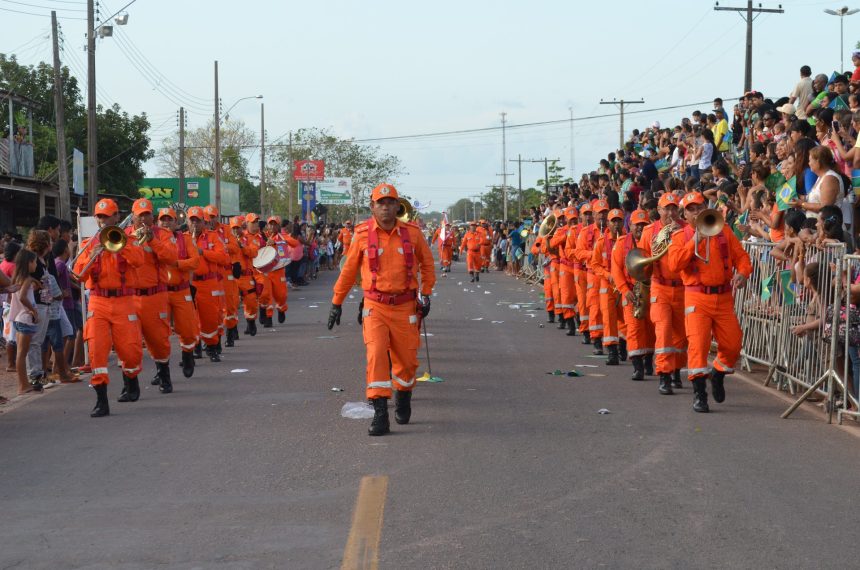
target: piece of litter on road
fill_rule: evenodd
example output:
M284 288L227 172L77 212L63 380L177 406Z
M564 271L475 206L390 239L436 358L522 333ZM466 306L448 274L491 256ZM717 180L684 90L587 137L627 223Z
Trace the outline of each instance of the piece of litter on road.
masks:
M492 324L500 324L504 323L504 321L491 321Z
M563 375L563 373L560 369L556 369L556 370L548 372L545 373L548 375L552 375L559 376Z
M334 339L339 338L338 336L318 336L317 339Z
M579 372L575 370L571 370L566 373L566 375L569 377L579 377L583 375Z
M344 388L336 387L332 387L331 390L333 392L344 392Z
M539 328L544 328L544 324L540 323L542 324L539 324Z
M486 290L485 289L484 294L491 294L491 291Z
M610 409L602 408L596 412L601 415L606 415L611 413Z
M479 321L483 320L483 317L480 317L471 319L473 321Z
M464 288L463 291L465 292L469 292L469 289L468 288Z
M601 359L605 358L605 355L587 355L584 357L596 359Z
M526 313L527 316L534 318L536 316L532 313Z
M350 419L370 419L374 417L374 409L366 402L346 402L341 410L341 416Z
M242 368L236 368L238 369L233 369L232 368L231 373L245 373L249 371L250 370Z
M508 306L510 307L508 308L513 309L520 309L520 305L516 304L512 304Z
M459 285L457 286L462 286L463 282L461 281L460 280L457 284Z
M573 366L578 367L592 368L596 368L598 367L597 365L581 364L576 364Z
M433 335L433 333L422 333L422 336L428 337L432 337Z
M319 306L317 305L309 305L308 308L319 308Z
M606 375L607 374L593 373L588 373L587 376L592 377L605 377Z
M355 296L351 294L347 297L350 299L354 299L355 297Z

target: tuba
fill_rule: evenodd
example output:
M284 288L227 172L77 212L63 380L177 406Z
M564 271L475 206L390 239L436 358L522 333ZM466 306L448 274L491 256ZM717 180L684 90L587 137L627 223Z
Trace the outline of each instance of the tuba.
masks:
M559 255L558 248L553 248L549 246L549 240L554 234L558 226L558 222L557 217L553 214L548 214L541 224L538 231L538 236L545 238L546 248L550 255Z
M698 214L695 220L694 253L695 257L699 259L705 263L709 263L710 257L710 238L719 234L722 230L725 224L725 219L723 215L719 210L713 209L705 209ZM706 252L703 258L698 252L700 235L706 237Z

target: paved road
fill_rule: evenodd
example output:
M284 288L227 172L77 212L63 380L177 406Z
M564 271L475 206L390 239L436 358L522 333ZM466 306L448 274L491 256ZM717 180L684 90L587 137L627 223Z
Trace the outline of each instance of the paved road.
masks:
M340 418L342 404L363 399L363 351L354 298L345 307L344 325L330 334L324 327L332 275L291 295L288 322L226 351L223 364L201 364L192 380L176 379L176 393L164 397L148 386L138 404L113 404L111 418L89 419L94 394L83 385L66 386L0 417L0 568L178 569L339 568L352 530L355 543L372 549L374 510L384 503L379 568L851 568L858 534L854 493L860 471L857 439L802 411L786 421L777 417L786 404L745 383L728 382L728 400L705 416L692 413L690 388L673 397L658 396L656 382L632 383L629 365L606 367L578 342L551 327L538 328L546 313L525 310L538 293L501 274L485 275L479 287L469 284L461 262L450 277L441 279L429 324L433 371L446 382L421 385L414 399L413 423L381 439L366 436L367 421ZM352 518L362 478L373 474L388 485L382 493L363 495L365 517ZM578 364L597 365L580 378L548 376L544 372ZM233 368L248 368L248 374L230 374Z

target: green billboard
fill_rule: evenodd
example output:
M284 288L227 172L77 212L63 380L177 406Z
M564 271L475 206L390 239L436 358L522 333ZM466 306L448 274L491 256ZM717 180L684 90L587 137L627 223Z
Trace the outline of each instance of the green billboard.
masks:
M215 203L215 181L211 178L194 177L185 179L185 195L180 199L178 178L145 178L138 183L138 196L152 200L154 208L168 207L180 202L188 206L206 206ZM220 212L222 216L231 216L239 214L239 186L235 183L221 181L221 205Z

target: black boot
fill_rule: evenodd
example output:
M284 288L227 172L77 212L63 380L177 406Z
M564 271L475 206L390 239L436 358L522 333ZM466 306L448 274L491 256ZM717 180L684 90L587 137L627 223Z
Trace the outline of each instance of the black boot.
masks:
M661 373L659 379L659 393L663 395L673 395L674 393L671 383L672 383L672 375L668 373Z
M94 418L106 416L110 415L109 404L107 394L107 384L101 384L93 386L93 387L97 395L97 402L90 415Z
M246 319L247 326L246 333L251 336L256 336L257 332L256 321L255 319Z
M279 323L284 323L286 315L285 311L278 310L277 313L277 318Z
M203 352L202 345L202 341L197 343L194 349L193 356L193 358L197 359L201 359L202 357L202 350Z
M370 427L368 430L368 434L372 436L379 436L387 434L390 432L390 425L388 411L388 398L376 398L371 400L374 410L374 417Z
M395 390L395 421L399 424L408 424L411 416L411 399L412 391L407 391Z
M566 321L565 316L564 318L562 314L558 314L558 319L559 323L557 328L560 330L565 330L567 325L566 326Z
M156 368L156 373L151 380L151 385L157 386L161 383L161 379L160 370L157 365Z
M693 380L694 392L694 400L693 407L694 411L701 413L708 413L709 411L707 389L706 378L700 377Z
M182 351L182 369L184 377L189 378L193 375L195 368L195 360L191 352Z
M606 365L614 366L619 365L619 349L618 345L608 345L607 347L608 357L607 355Z
M567 320L568 328L567 336L576 336L577 332L577 328L578 326L575 318L571 318Z
M228 328L226 332L225 339L225 347L230 348L235 346L233 339L232 328Z
M631 356L630 359L634 370L630 380L637 381L643 381L645 377L644 365L642 356Z
M681 369L676 369L673 374L672 387L676 389L680 389L683 388L683 384L681 380ZM716 394L715 397L716 400Z
M604 354L602 343L602 338L597 338L593 340L594 349L593 354L599 356Z
M206 351L207 355L211 362L221 362L221 360L217 350L216 346L207 346Z
M172 393L173 390L170 373L169 365L168 361L163 363L156 363L156 365L159 370L161 382L159 386L159 391L163 394L167 394Z
M128 393L129 385L127 378L123 375L123 387L121 391L120 395L117 402L125 402L129 401Z
M547 323L555 323L555 315L554 311L549 311L550 310L547 311L548 315Z
M138 377L130 378L123 374L123 383L124 387L118 400L118 402L136 402L140 396L140 387Z
M475 273L473 272L469 272L470 276L470 283L474 283L475 281Z
M715 402L722 403L725 399L725 394L724 381L725 373L713 369L710 374L711 391Z
M588 330L583 333L583 337L582 344L587 345L591 344L590 333Z
M644 370L644 374L647 376L654 376L653 357L653 353L649 353L644 356L643 360Z
M625 338L620 338L619 343L619 358L622 362L627 361L628 357L627 343Z
M238 324L232 328L233 334L233 340L235 341L240 339L240 335L238 331Z
M478 283L480 280L480 273L476 273L475 275L475 279Z

